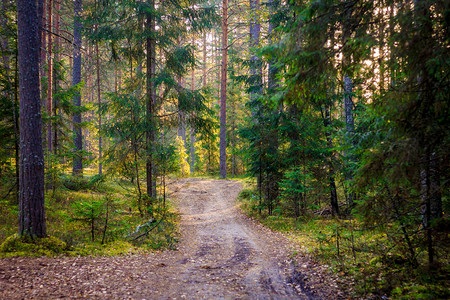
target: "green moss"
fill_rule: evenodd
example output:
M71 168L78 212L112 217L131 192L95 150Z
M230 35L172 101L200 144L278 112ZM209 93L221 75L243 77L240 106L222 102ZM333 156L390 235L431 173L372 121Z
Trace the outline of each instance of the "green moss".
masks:
M118 241L102 245L90 243L85 244L81 244L76 247L72 250L67 253L70 256L119 256L124 255L144 253L146 251L126 241Z
M66 249L66 244L62 241L52 236L49 236L45 238L36 238L32 239L28 236L20 237L16 234L7 238L0 246L0 256L6 257L15 256L54 256L59 255L64 253Z
M450 295L449 291L441 285L425 284L427 285L417 284L405 284L401 286L396 288L392 292L392 298L395 299L447 299Z

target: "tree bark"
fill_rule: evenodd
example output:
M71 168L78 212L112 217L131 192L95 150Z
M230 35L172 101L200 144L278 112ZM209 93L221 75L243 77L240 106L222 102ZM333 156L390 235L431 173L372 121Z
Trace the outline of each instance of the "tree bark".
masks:
M330 153L328 164L329 165L328 176L330 195L330 203L332 210L332 216L339 216L339 208L335 180L335 174L333 162L333 153ZM330 108L327 103L324 108L325 112L324 120L325 134L327 142L328 151L332 151L333 145L330 131L328 127L331 123Z
M82 0L74 0L74 38L73 61L73 86L80 84L81 80L81 23L79 19L81 14L82 6ZM77 176L82 176L83 174L82 156L83 144L82 140L81 119L81 113L79 110L74 112L73 118L74 140L73 174ZM73 103L76 109L80 109L81 105L81 95L80 91L75 93L73 99Z
M98 140L99 152L98 161L99 159L98 168L98 174L102 176L102 137L100 131L101 133L102 127L102 119L100 110L101 106L101 95L100 74L100 70L99 53L98 40L96 43L96 60L97 86L98 108L99 109L98 116L98 136L99 134Z
M42 64L45 62L45 50L46 32L42 29L46 27L45 16L45 0L38 0L37 3L38 3L38 7L39 31L39 40L40 58L39 62L40 72L40 79L42 79L44 75L44 69Z
M59 37L60 33L60 2L56 0L55 5L55 15L54 19L55 27L56 38L55 47L55 62L60 65L60 41ZM58 123L55 122L53 125L53 129L54 133L52 141L53 141L53 150L54 154L57 154L58 140ZM59 85L57 73L53 72L54 78L53 80L55 93L58 89ZM57 115L57 110L58 104L55 98L53 105L53 112L52 112L54 119Z
M150 198L156 195L156 188L154 191L153 176L154 169L153 162L153 149L155 136L154 132L155 128L154 123L154 108L156 95L153 82L155 71L155 41L152 36L155 31L155 18L148 12L146 26L148 36L146 41L147 45L147 79L146 83L147 87L147 99L146 103L147 115L147 120L149 127L146 134L147 144L147 159L146 163L147 179L147 194ZM147 2L153 12L155 8L155 4L154 0L148 0Z
M207 66L207 47L206 32L204 32L203 35L202 39L203 47L203 58L202 71L203 79L202 77L203 82L201 83L203 83L202 87L205 88L206 88L207 84L207 74L206 70Z
M252 90L251 91L251 102L255 101L262 92L262 76L261 63L260 59L256 53L255 48L257 48L259 44L260 34L260 19L259 15L260 5L260 0L250 0L250 29L249 27L250 35L250 45L251 57L250 61L251 69L250 68Z
M190 133L190 139L191 143L190 144L190 173L193 174L195 170L195 129L194 129L191 124ZM191 77L191 91L194 92L195 88L195 70L196 69L192 68ZM193 37L192 42L194 46L195 41Z
M20 125L20 177L19 232L20 236L27 235L41 237L46 237L45 207L44 204L44 161L42 143L41 104L39 80L39 58L40 52L39 48L40 42L38 9L35 1L17 0L18 22L18 41L19 63Z
M48 34L47 55L47 59L48 63L47 72L48 83L47 90L47 103L46 108L49 119L47 123L47 147L48 155L52 154L52 145L53 147L52 138L52 123L51 119L53 108L52 109L53 102L52 104L53 92L53 61L52 57L53 53L53 34ZM53 0L48 0L48 5L47 9L48 15L47 21L49 30L52 31L53 23ZM50 167L50 165L47 166Z
M342 63L343 69L344 91L344 103L345 125L345 129L349 145L353 146L354 142L353 139L355 130L354 126L353 109L353 101L352 97L353 87L352 79L350 74L351 56L351 49L349 49L349 40L351 36L352 20L352 7L348 7L345 13L345 20L343 26L343 43L344 47L343 52L343 58ZM347 182L352 182L354 175L351 164L353 160L352 156L347 154L347 170L345 176ZM354 204L355 193L351 191L348 194L347 204L350 211Z
M256 117L261 108L259 104L257 105L254 103L262 92L262 75L260 59L256 54L255 48L259 45L260 27L259 16L260 0L250 0L249 4L250 10L250 23L249 27L250 39L250 51L251 55L250 62L250 83L251 87L250 96L250 101L254 106L252 107L251 114L253 118L255 123L257 123L257 119ZM262 179L260 175L257 175L257 185L258 189L262 189Z
M269 61L268 74L268 86L269 94L274 93L277 86L276 75L278 72L278 70L274 63L274 59ZM274 42L272 37L274 33L274 28L275 26L271 20L268 27L269 41L270 45ZM276 5L275 1L271 0L269 0L268 3L270 15L274 14L276 9Z
M227 61L228 47L227 43L228 39L228 0L223 0L223 4L222 23L222 54L221 77L220 107L220 159L219 174L220 178L227 178L227 169L226 146L226 108L227 86Z

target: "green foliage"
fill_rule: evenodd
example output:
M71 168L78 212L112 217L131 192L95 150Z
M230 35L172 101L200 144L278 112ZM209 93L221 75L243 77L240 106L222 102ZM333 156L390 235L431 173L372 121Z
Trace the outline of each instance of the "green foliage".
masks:
M294 211L297 217L300 215L300 209L305 213L306 205L304 202L304 194L308 192L311 188L307 184L311 179L309 174L305 174L305 170L300 167L294 167L289 170L285 172L284 177L281 181L280 184L281 191L280 196L285 203L287 211Z
M188 161L188 155L186 152L183 139L179 136L177 136L175 145L176 149L176 155L178 163L177 172L178 176L183 177L187 177L190 173L190 169Z
M96 241L95 240L95 232L99 230L99 225L98 224L103 213L105 201L103 200L96 200L90 199L90 201L77 202L73 203L72 202L73 216L70 221L79 221L83 223L89 229L91 236L92 242ZM107 222L107 219L105 219L104 222Z
M66 189L74 191L88 190L94 186L94 182L92 182L89 178L85 177L75 176L64 176L62 179L62 184Z
M249 200L252 196L253 191L251 189L245 188L247 189L243 189L240 193L238 197L238 199L243 200Z
M448 256L442 257L441 264L431 269L424 267L418 268L411 264L408 253L403 251L401 247L396 247L397 239L393 239L392 235L385 235L386 229L382 227L365 228L363 223L353 220L328 219L321 217L312 217L307 215L299 218L259 215L252 205L252 190L244 189L240 197L240 206L245 212L258 220L270 229L287 233L289 237L301 252L309 255L320 263L330 266L330 270L339 277L338 282L339 286L352 296L358 298L368 298L374 295L379 296L386 295L395 299L443 299L449 297L449 284L445 274L448 274ZM396 227L388 231L392 233L400 228Z

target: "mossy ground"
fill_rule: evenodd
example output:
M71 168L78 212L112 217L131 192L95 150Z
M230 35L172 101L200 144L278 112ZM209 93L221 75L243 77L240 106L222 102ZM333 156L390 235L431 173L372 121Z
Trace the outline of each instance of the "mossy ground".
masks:
M63 255L76 256L80 255L109 256L140 253L157 249L172 248L176 247L177 237L177 224L178 216L168 200L164 208L161 199L152 199L151 209L147 209L149 203L141 203L141 213L139 210L133 183L121 179L99 180L93 176L87 176L82 179L70 177L62 178L57 188L46 192L46 200L45 204L48 238L31 240L19 238L16 234L18 227L18 205L11 200L4 200L0 202L0 213L2 217L0 221L0 257L21 256L50 256ZM150 220L158 221L158 225L154 229L144 225ZM135 240L133 238L144 233L143 236ZM135 229L142 225L140 231Z
M354 219L350 220L334 219L329 216L323 217L310 213L299 218L287 217L280 213L269 217L266 213L259 214L257 207L257 194L248 186L241 193L239 199L241 207L245 213L273 230L284 232L288 235L302 252L309 255L320 264L328 265L339 281L339 285L351 296L358 298L376 298L387 296L393 299L450 299L450 268L449 249L439 249L439 262L430 267L426 261L426 254L418 248L418 256L419 266L413 266L405 257L405 252L397 247L392 237L387 235L385 228L363 229L362 223Z

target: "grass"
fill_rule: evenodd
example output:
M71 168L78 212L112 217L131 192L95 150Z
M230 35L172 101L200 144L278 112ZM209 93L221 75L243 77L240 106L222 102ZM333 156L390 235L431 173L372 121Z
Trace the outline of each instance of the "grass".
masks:
M440 265L428 266L426 262L426 253L419 248L417 249L419 266L413 266L407 258L404 250L400 247L395 239L400 237L387 234L398 231L394 225L388 225L389 229L384 227L368 229L360 222L356 220L346 220L315 216L311 213L299 218L288 217L279 212L275 215L269 217L264 211L260 215L257 205L259 201L258 196L251 188L251 184L246 183L239 197L240 205L244 212L273 230L285 232L301 252L310 256L319 263L330 266L331 272L335 273L341 288L350 295L357 298L379 298L383 296L387 296L393 299L450 299L450 269L448 251L441 251Z
M48 238L31 240L19 238L16 234L18 226L18 205L11 200L1 200L0 205L0 257L19 256L50 256L61 255L76 256L80 255L109 256L140 253L157 249L175 248L177 241L177 229L178 215L168 200L164 208L161 199L153 199L152 209L141 214L138 209L137 198L133 184L124 180L107 181L98 179L94 176L86 176L81 179L67 176L63 176L57 189L46 191L45 202ZM150 218L159 224L154 228L144 226ZM55 243L63 246L57 248L53 247ZM138 235L142 237L134 239ZM148 207L143 203L143 207Z

